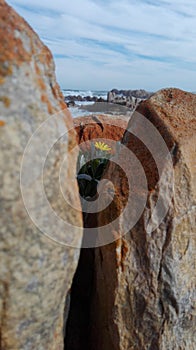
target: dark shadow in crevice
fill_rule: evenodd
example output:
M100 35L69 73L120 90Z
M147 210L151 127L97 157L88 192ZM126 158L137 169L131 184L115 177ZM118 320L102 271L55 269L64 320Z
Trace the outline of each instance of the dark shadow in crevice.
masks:
M91 319L91 305L93 296L94 276L94 266L95 248L82 248L81 251L77 269L74 276L71 289L70 300L70 305L68 317L65 329L64 349L67 350L90 350ZM85 217L84 220L85 223Z

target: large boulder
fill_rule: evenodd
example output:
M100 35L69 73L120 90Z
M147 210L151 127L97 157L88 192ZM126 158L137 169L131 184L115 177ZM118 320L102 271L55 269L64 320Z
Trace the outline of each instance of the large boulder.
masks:
M59 179L59 170L63 163L61 183L63 194L73 202L76 206L80 207L77 186L75 179L75 171L76 157L68 152L77 144L71 118L65 104L54 74L54 64L50 51L42 43L39 38L22 18L2 0L0 0L0 134L1 146L0 165L1 209L0 240L0 294L1 298L0 309L0 348L5 350L40 349L60 350L64 348L63 335L68 309L68 293L78 261L79 250L73 247L80 247L82 235L82 217L80 209L76 210L65 200L60 190Z
M122 144L129 150L127 154L123 149L119 156L122 166L126 171L113 163L109 167L105 176L111 180L115 189L115 194L112 205L98 214L98 225L102 228L103 224L109 226L110 239L115 238L114 242L95 249L95 282L91 314L91 349L122 350L126 349L141 350L175 350L179 349L191 350L195 348L194 334L195 322L194 299L195 285L194 281L195 267L195 214L196 178L195 164L196 124L196 95L176 89L166 89L158 92L148 100L143 102L130 120L127 130L123 138ZM140 209L140 216L134 226L134 217ZM139 166L138 159L145 173L146 184ZM105 187L103 199L110 194ZM118 223L111 219L119 217ZM129 154L136 154L137 160ZM105 239L101 233L103 244ZM129 195L131 200L128 206Z

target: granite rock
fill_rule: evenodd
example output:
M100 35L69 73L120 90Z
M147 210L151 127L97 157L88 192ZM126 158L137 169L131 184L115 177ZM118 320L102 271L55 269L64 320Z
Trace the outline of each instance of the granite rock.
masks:
M91 115L93 116L79 117L73 119L74 125L76 132L77 137L77 141L83 151L90 149L90 142L94 139L99 139L104 142L104 139L107 144L113 145L112 141L121 141L123 135L127 127L128 121L128 116L95 115Z
M69 150L77 144L71 118L55 78L52 55L25 21L4 1L0 0L0 136L1 144L0 167L1 206L0 245L0 348L6 350L28 350L32 349L47 350L60 350L64 348L63 336L64 320L68 311L68 295L73 276L78 262L79 250L68 246L66 242L72 242L72 237L75 236L75 243L70 245L80 247L82 235L82 218L81 211L71 208L64 199L59 187L59 171L62 158L66 157L64 163L62 188L64 192L76 204L80 206L75 178L75 170L76 158L70 155ZM45 160L43 169L44 191L51 208L51 216L54 209L58 216L70 223L70 228L64 231L58 232L57 225L53 223L50 228L51 217L47 217L42 202L45 198L36 186L42 178L41 171L37 172L36 166L42 163L42 149L49 147L51 140L59 140L52 149L46 149L48 153ZM34 139L33 159L23 157L25 148L30 138L40 127L42 138ZM20 186L20 172L22 163L26 177L21 179L24 185L23 199ZM38 220L33 223L24 205L25 199L32 218L32 213ZM42 230L38 224L41 217L41 226L49 227L51 231L48 238L47 231ZM66 239L61 245L59 241L60 237Z
M139 350L193 350L195 346L194 332L195 324L194 296L195 290L195 218L196 174L195 170L196 118L196 95L173 88L161 90L140 105L137 111L130 119L127 130L123 137L122 144L135 154L140 162L145 172L147 182L146 194L142 185L134 187L134 179L137 178L136 185L140 180L139 170L133 162L122 155L122 164L132 171L128 173L132 180L130 189L125 173L113 163L107 170L107 178L111 179L115 189L115 194L112 205L98 214L98 226L110 224L110 230L116 240L110 244L95 249L95 282L91 313L91 349L122 350L126 349ZM112 217L119 217L126 205L129 194L135 191L139 198L145 197L146 203L136 224L127 230L135 209L133 202L125 216L120 219L117 226L110 222ZM172 180L172 173L169 168L168 158L164 159L162 169L158 174L157 163L164 158L159 143L149 134L147 129L148 123L141 124L140 114L157 129L167 146L173 165L173 185ZM159 223L159 213L153 215L158 199L162 199L162 207L169 205ZM148 142L150 146L154 146L154 155L147 146ZM151 219L152 230L147 226ZM136 134L142 136L145 143Z

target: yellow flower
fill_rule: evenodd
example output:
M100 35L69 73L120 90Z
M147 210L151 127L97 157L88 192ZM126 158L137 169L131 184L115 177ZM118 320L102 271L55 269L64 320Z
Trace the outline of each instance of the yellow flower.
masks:
M106 144L103 142L95 142L95 148L96 148L102 151L111 151L111 147L110 147Z

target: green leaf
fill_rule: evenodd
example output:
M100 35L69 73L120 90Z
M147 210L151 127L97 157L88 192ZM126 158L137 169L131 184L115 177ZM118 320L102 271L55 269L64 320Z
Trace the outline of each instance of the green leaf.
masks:
M100 180L102 176L108 162L107 160L107 162L103 162L100 164L99 165L96 170L94 178Z

